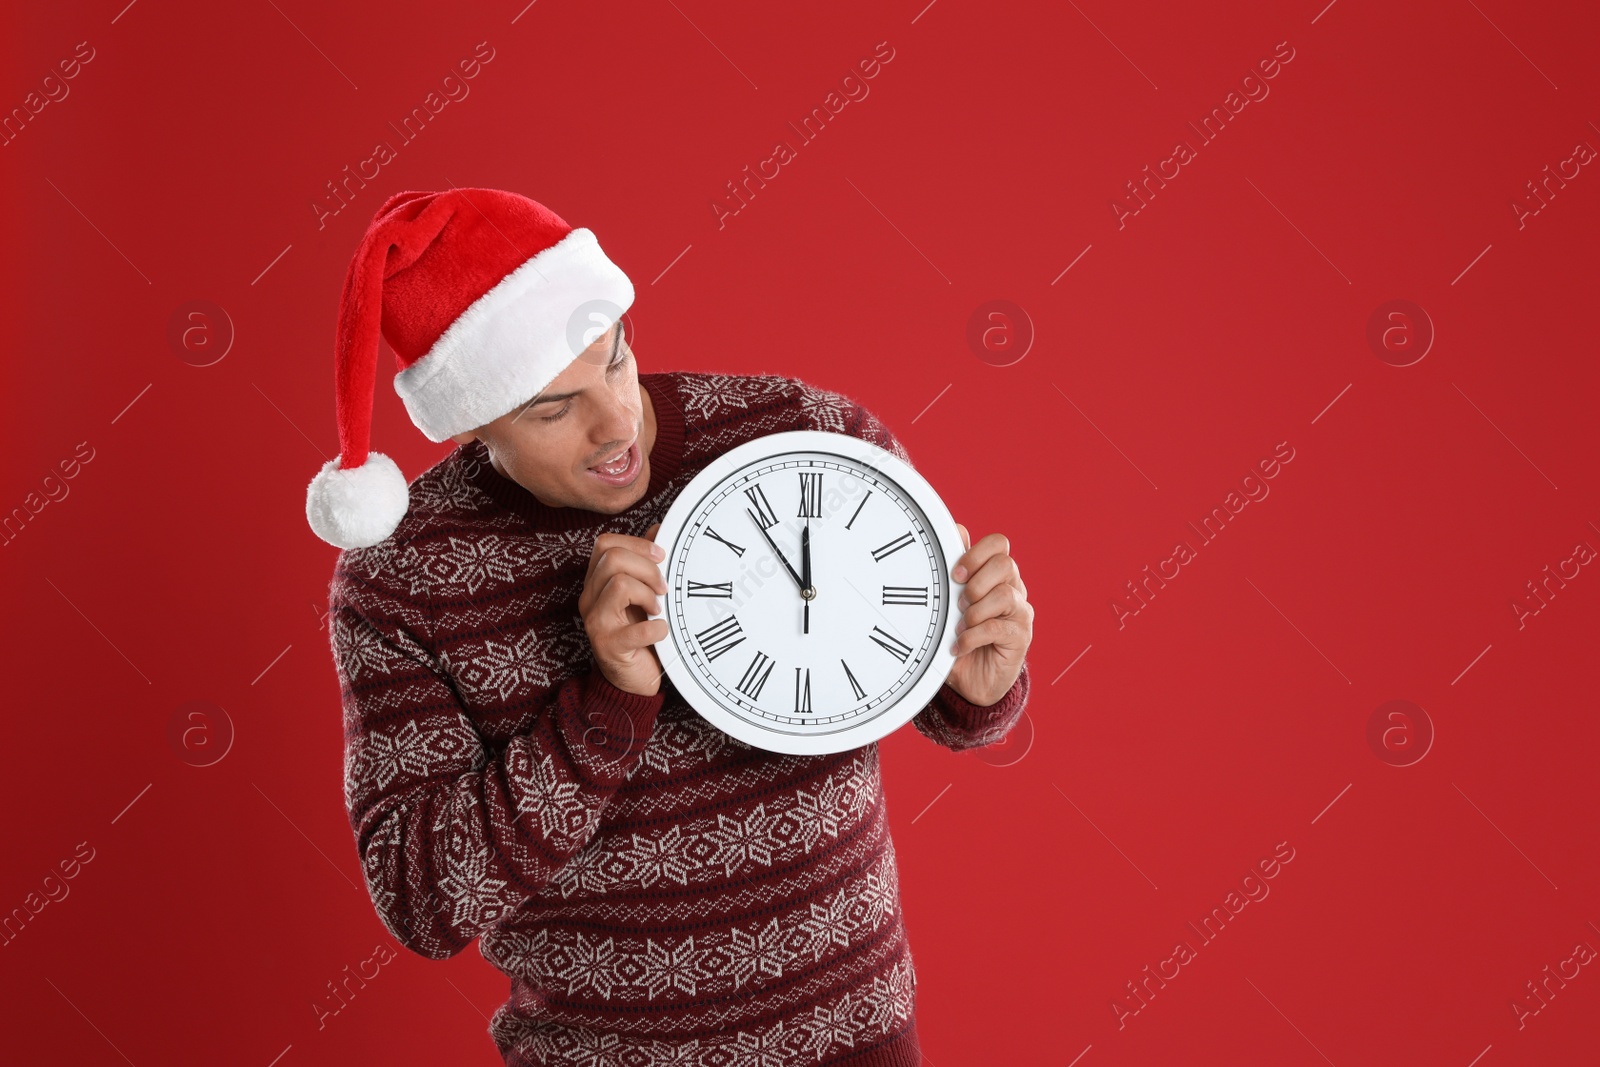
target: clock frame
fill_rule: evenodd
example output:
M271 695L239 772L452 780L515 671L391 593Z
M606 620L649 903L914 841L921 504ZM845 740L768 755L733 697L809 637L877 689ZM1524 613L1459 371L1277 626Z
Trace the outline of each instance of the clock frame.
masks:
M769 434L743 443L711 461L678 493L655 537L667 554L658 566L668 591L655 618L666 618L669 633L654 645L667 677L692 708L721 730L755 748L809 756L851 750L888 736L926 706L949 675L962 584L949 574L964 549L951 513L931 485L909 464L870 441L838 432L803 430ZM817 571L801 573L806 554Z

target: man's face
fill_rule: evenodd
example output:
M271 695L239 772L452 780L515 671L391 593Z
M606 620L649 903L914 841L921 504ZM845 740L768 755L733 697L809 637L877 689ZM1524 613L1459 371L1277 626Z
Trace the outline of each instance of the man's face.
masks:
M479 437L486 443L495 471L523 486L547 506L567 506L616 515L641 499L649 485L648 449L653 443L654 417L647 418L635 361L618 322L584 351L537 396L480 428L451 437L461 445Z

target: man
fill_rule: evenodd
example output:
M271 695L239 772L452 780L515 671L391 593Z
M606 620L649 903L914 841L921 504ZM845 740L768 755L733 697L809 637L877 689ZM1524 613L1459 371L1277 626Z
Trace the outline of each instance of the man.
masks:
M341 452L309 486L307 520L341 552L330 589L331 642L346 715L346 804L368 888L383 923L402 945L428 958L449 958L478 938L481 954L511 979L509 1000L496 1011L489 1032L507 1065L836 1064L919 1065L912 963L875 743L844 753L799 758L755 749L719 731L690 709L665 676L651 644L667 635L656 598L664 593L653 536L673 498L698 470L739 442L786 429L825 429L869 439L910 462L903 447L871 413L843 396L785 377L639 372L620 319L634 291L586 230L574 230L534 201L492 189L454 189L446 193L398 193L381 208L348 273L337 347ZM1033 610L1005 537L992 533L975 542L960 528L966 550L951 570L966 585L954 668L934 699L911 720L920 733L954 751L999 741L1026 706ZM391 461L366 448L379 321L402 366L395 383L419 429L459 447L408 486Z

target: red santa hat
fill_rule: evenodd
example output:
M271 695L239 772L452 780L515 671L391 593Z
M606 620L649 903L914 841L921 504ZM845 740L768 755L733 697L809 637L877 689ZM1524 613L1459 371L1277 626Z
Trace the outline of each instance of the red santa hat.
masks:
M414 424L434 443L484 425L538 394L631 305L635 294L629 278L604 254L591 230L572 227L540 203L511 192L480 188L454 188L438 192L406 191L390 196L372 220L347 270L337 324L335 380L340 454L323 466L308 486L306 512L311 529L322 539L341 548L367 547L388 538L407 512L409 491L407 480L389 456L368 449L381 332L398 358L394 385Z

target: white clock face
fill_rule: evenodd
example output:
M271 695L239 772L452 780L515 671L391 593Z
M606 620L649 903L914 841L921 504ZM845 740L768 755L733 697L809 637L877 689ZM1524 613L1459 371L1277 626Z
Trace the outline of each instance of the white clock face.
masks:
M912 492L885 472L884 452L874 462L830 450L793 449L773 453L770 443L760 456L683 491L659 537L670 555L661 565L670 592L663 600L670 636L656 647L680 692L709 719L749 743L782 751L836 751L892 731L925 703L954 660L947 650L951 599L962 587L950 578L944 530L932 523ZM844 437L799 430L809 437ZM916 691L916 707L901 707Z

